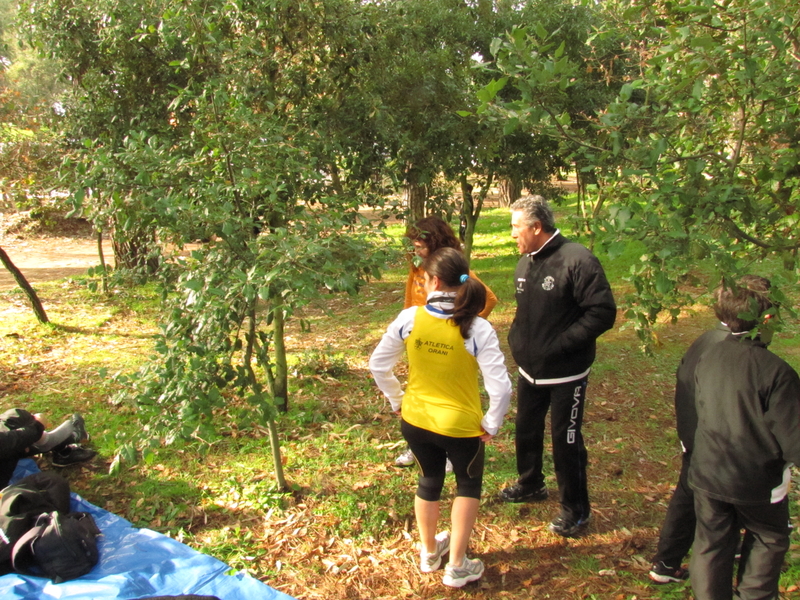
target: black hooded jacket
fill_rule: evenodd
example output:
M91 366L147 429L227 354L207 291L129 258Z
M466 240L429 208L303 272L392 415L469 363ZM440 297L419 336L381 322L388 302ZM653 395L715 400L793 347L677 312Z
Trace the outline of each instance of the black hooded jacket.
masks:
M589 250L579 244L570 242L558 232L536 253L522 256L518 263L515 274L517 310L508 338L514 359L529 377L545 385L557 379L578 375L588 370L595 358L596 338L613 326L616 315L616 307L611 289L600 262Z
M702 355L695 371L697 424L688 482L696 490L718 500L735 504L764 504L778 501L785 495L788 481L784 480L787 463L800 464L800 379L790 365L768 350L760 341L740 336L730 335Z

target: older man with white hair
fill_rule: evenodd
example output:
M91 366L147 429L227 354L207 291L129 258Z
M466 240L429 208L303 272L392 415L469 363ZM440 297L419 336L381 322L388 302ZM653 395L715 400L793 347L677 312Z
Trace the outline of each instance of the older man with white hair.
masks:
M580 535L590 520L590 509L586 479L587 454L581 430L588 377L595 356L596 338L613 326L616 315L616 307L610 286L599 260L582 245L569 241L556 229L552 209L543 197L536 195L520 199L512 205L512 234L522 255L515 272L517 309L509 336L509 343L519 370L516 427L516 454L519 477L517 483L502 490L499 497L505 502L541 501L548 497L542 470L543 442L547 411L551 412L553 459L560 497L561 511L548 527L553 532L566 537Z

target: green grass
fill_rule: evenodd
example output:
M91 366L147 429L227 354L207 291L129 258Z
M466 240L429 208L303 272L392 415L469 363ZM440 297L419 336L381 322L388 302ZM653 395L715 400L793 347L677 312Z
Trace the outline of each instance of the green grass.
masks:
M590 491L597 516L591 534L579 540L561 540L544 529L557 510L552 462L548 451L544 462L552 498L547 502L521 506L498 503L491 496L514 477L513 410L487 452L485 498L471 547L489 566L482 585L445 593L436 577L419 575L415 566L413 504L416 475L413 469L396 469L391 462L401 449L398 423L369 377L366 361L386 327L402 307L406 265L400 259L382 280L369 283L358 297L331 296L325 305L308 307L299 315L312 326L305 332L294 318L287 331L292 370L290 412L279 420L285 472L294 491L280 494L275 487L268 440L263 430L229 428L219 440L159 448L145 461L126 466L118 476L106 472L119 441L140 428L131 405L110 402L121 387L114 373L132 373L150 358L158 306L151 288L124 290L107 299L89 293L80 282L56 282L36 286L55 327L37 325L19 293L0 293L8 308L0 308L0 388L4 404L47 413L52 424L74 411L84 412L100 456L90 467L67 471L74 488L88 499L133 521L181 539L300 598L516 598L689 599L689 586L650 586L645 573L678 469L679 453L672 406L674 369L691 341L715 323L712 315L700 306L681 315L677 324L659 323L655 329L660 342L650 357L640 353L633 330L617 328L601 337L589 387L584 431L590 456ZM471 266L501 300L491 317L503 345L514 311L512 274L519 256L509 234L509 211L490 208L480 219ZM800 328L790 319L771 347L800 370ZM642 250L633 245L613 262L599 254L615 290L625 288L624 278ZM787 599L800 597L792 588L800 577L800 543L795 532L782 581ZM398 241L405 229L397 224L387 230ZM797 489L792 492L794 520L797 524ZM447 487L443 509L454 491ZM796 304L798 290L789 290Z

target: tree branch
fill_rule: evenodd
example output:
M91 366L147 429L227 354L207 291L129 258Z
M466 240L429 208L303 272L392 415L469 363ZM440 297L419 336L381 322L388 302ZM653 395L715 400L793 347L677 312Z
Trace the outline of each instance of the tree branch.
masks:
M568 133L558 121L556 117L549 108L540 101L538 101L540 107L550 116L556 127L563 137L576 144L583 147L600 152L604 152L607 150L602 148L588 144L574 137Z
M664 164L668 164L674 162L679 162L701 158L712 157L728 165L731 165L731 161L722 155L712 152L701 153L701 154L686 156L675 156L662 159L659 163Z
M765 242L746 233L738 227L734 221L729 217L723 217L732 233L736 238L743 241L747 241L761 248L772 251L781 251L794 250L800 248L800 241L791 245L779 246Z
M41 323L49 323L49 320L39 298L35 291L21 272L13 263L10 258L4 250L0 247L0 261L12 275L17 283L23 290L30 301L37 320Z

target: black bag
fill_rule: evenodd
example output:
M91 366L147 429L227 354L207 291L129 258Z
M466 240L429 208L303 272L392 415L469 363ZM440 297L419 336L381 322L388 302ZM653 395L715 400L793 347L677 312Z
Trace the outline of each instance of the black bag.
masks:
M79 577L89 572L97 564L99 557L96 538L101 533L91 515L83 512L63 513L54 511L41 514L32 528L20 538L14 546L12 554L12 565L15 571L37 575L42 574L57 583Z
M68 514L70 505L70 494L68 482L60 476L49 470L28 476L0 491L0 565L10 562L13 545L32 527L41 514L56 511Z

